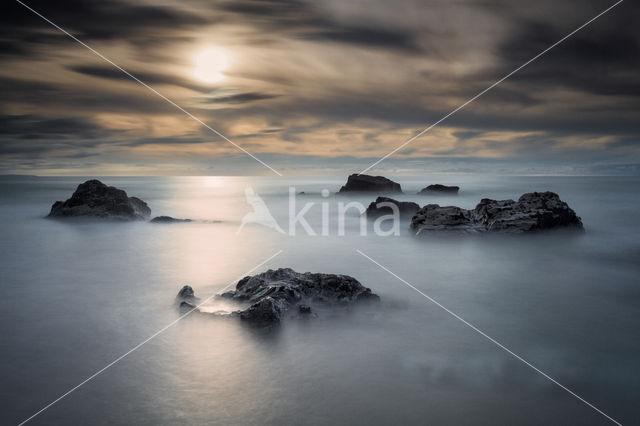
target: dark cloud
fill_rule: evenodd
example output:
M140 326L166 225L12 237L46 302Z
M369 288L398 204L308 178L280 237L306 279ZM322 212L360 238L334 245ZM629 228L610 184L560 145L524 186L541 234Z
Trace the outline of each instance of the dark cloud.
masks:
M330 29L304 32L298 33L298 37L305 39L319 41L327 41L345 43L371 47L398 49L409 51L418 52L421 50L417 44L413 34L407 31L397 30L394 31L375 28L359 27L340 27L338 26Z
M311 2L296 0L234 0L220 4L220 9L238 14L240 20L244 20L264 30L282 32L293 38L358 45L366 47L396 49L417 52L421 50L417 42L417 34L410 31L405 27L393 28L385 28L380 25L372 26L367 26L360 23L351 23L343 22L329 15Z
M35 139L53 139L60 140L65 139L69 140L80 139L95 139L108 137L118 133L116 130L108 130L89 119L80 117L46 117L35 115L2 115L0 118L0 138L4 139L8 138L34 140Z
M635 29L640 16L640 6L625 2L551 50L535 62L529 65L514 77L514 81L521 83L524 90L536 90L536 88L568 88L598 95L640 97L640 74L635 71L640 65L640 33ZM538 54L565 36L577 26L573 18L562 24L526 19L517 22L511 35L504 40L500 47L500 57L503 58L502 72L506 73ZM588 8L590 14L583 11L581 20L585 21L607 6L602 6L602 9Z
M53 2L44 0L28 0L25 4L55 23L84 41L101 40L115 40L141 44L163 40L184 37L183 32L211 24L210 19L174 8L134 4L118 0L62 0ZM64 40L67 36L52 32L52 26L23 6L14 1L8 1L3 3L0 21L0 52L7 54L23 54L27 52L37 52L38 45Z
M207 103L225 104L241 104L263 100L273 99L279 96L265 93L251 92L247 92L245 93L241 93L230 95L214 96L207 99L206 100Z
M213 91L210 86L197 84L180 76L164 74L160 74L146 71L141 71L133 69L128 69L127 72L149 85L174 85L205 93ZM140 84L131 77L115 67L111 65L100 66L90 65L72 65L67 68L73 71L89 76L118 81L126 81L135 84Z

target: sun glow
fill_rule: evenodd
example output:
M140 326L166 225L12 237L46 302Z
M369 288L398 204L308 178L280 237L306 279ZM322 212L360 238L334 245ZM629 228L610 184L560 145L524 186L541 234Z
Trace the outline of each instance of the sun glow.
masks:
M207 83L215 83L225 78L224 71L228 68L229 62L229 54L220 48L209 47L201 51L196 55L194 65L193 75L200 80Z

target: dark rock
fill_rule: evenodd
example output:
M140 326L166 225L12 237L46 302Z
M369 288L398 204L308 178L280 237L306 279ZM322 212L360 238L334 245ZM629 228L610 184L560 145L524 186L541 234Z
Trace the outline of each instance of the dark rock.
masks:
M187 222L191 222L191 220L189 219L179 219L168 216L158 216L153 218L150 222L155 223L176 223Z
M282 316L291 306L300 305L309 305L313 303L344 305L369 301L379 301L379 297L350 276L318 273L298 273L287 267L275 270L269 270L263 273L243 278L237 284L231 299L241 302L247 302L251 304L248 308L237 313L242 319L254 325L263 326L279 322Z
M193 288L188 285L184 285L181 289L176 296L175 300L181 310L191 310L197 308L200 299L196 297Z
M238 313L241 319L248 322L252 325L259 326L266 326L279 322L286 308L284 300L278 299L268 296L266 296L250 306L250 307Z
M436 204L428 204L418 211L411 219L411 228L418 234L428 231L444 231L467 232L478 232L479 230L471 219L471 214L469 210L454 206L440 206Z
M298 306L299 313L304 314L310 314L311 312L311 307L308 305L302 304Z
M424 188L418 192L418 195L430 195L438 193L443 194L457 194L459 190L459 186L449 186L438 184L433 184Z
M473 211L452 206L442 207L436 204L431 204L420 209L412 219L411 228L418 234L431 231L484 232L515 233L525 233L558 228L565 228L584 229L581 220L572 209L553 192L535 192L522 195L518 201L482 199Z
M420 208L419 204L412 202L403 202L385 197L379 197L369 205L366 211L367 217L377 217L377 216L393 214L393 209L388 205L379 205L382 203L390 203L397 206L401 218L411 218Z
M195 304L190 302L184 301L182 301L179 305L180 309L187 310L192 310L196 308L198 306Z
M473 211L474 221L480 223L489 231L516 233L520 233L544 230L560 227L571 227L583 230L583 225L581 220L572 209L553 192L534 192L522 195L517 202L510 200L497 201L483 198Z
M347 183L341 187L339 193L352 192L368 192L391 193L402 193L401 186L399 184L381 176L373 176L360 174L353 174L348 177Z
M89 180L79 185L71 197L64 202L58 201L54 203L48 216L57 218L64 217L86 217L110 219L127 220L148 219L152 211L145 202L135 197L128 197L125 191L104 184L97 180Z
M180 299L186 299L195 298L195 294L193 289L190 285L186 285L181 288L176 297Z

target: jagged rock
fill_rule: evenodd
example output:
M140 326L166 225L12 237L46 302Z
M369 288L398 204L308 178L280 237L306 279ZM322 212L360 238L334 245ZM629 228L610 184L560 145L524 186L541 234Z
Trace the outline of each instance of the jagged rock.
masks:
M411 228L418 234L429 231L444 231L467 232L479 232L478 226L472 221L470 211L456 206L440 206L437 204L428 204L418 211L411 219Z
M48 217L88 217L109 219L126 220L148 219L152 211L145 202L135 197L128 197L125 191L111 186L107 186L98 180L89 180L79 185L71 197L64 202L58 201L54 203Z
M581 218L577 216L574 210L569 207L567 203L563 202L555 192L534 192L522 195L517 202L510 200L499 201L487 199L483 199L476 207L473 212L474 220L482 224L487 230L491 231L517 233L536 231L550 229L558 227L573 227L579 229L583 229Z
M340 275L317 273L298 273L288 267L275 270L269 270L263 273L252 276L247 276L238 282L234 291L224 293L222 297L244 303L250 303L249 307L236 313L242 319L253 325L261 326L278 323L284 313L293 306L299 305L300 312L307 310L311 311L311 307L314 303L346 305L368 301L379 301L379 297L352 277L344 275Z
M483 199L472 211L453 206L442 207L436 204L429 204L418 211L412 219L411 228L418 234L431 231L484 232L517 233L525 233L558 228L567 228L584 229L581 220L572 209L553 192L535 192L522 195L518 201L510 200L499 200Z
M446 194L457 194L460 188L457 186L449 186L438 184L433 184L421 189L418 193L418 195Z
M280 322L283 312L287 310L286 302L282 299L277 299L267 296L262 298L243 311L238 312L241 319L248 322L253 325L258 326L265 326Z
M342 186L338 193L353 192L368 192L391 193L402 193L400 184L396 183L385 177L379 176L374 176L359 174L353 174L349 176L346 184Z
M420 208L419 204L412 202L403 202L385 197L377 197L377 199L369 205L366 211L367 218L371 218L383 215L388 215L393 213L393 209L388 205L381 205L381 203L390 203L397 206L401 218L411 218Z
M181 219L175 218L168 216L158 216L153 218L150 222L155 223L176 223L187 222L191 222L191 220L189 219Z

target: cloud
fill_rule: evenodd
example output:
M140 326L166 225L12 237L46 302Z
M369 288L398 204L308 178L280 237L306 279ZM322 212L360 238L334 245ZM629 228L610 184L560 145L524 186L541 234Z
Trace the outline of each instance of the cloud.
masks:
M522 0L507 2L465 0L453 2L363 0L314 2L303 0L233 0L214 2L195 0L159 5L124 0L47 2L35 0L29 4L222 133L240 141L253 152L281 157L284 165L300 161L316 165L330 160L343 167L386 153L454 109L613 3L603 0L591 2L542 0L536 4ZM423 167L428 157L466 159L447 166L450 171L480 167L469 158L503 158L521 165L529 159L545 166L554 164L554 159L571 157L588 164L600 161L640 162L640 73L640 34L634 28L640 17L640 5L625 2L454 115L398 153L393 170L404 170L400 164ZM235 148L85 49L15 2L9 2L0 20L1 89L0 115L0 157L12 159L12 165L42 164L44 153L65 167L87 157L96 165L118 163L125 169L163 158L189 170L189 163L227 161ZM228 51L229 65L221 82L207 85L191 77L193 54L210 44ZM241 170L251 170L238 161Z

